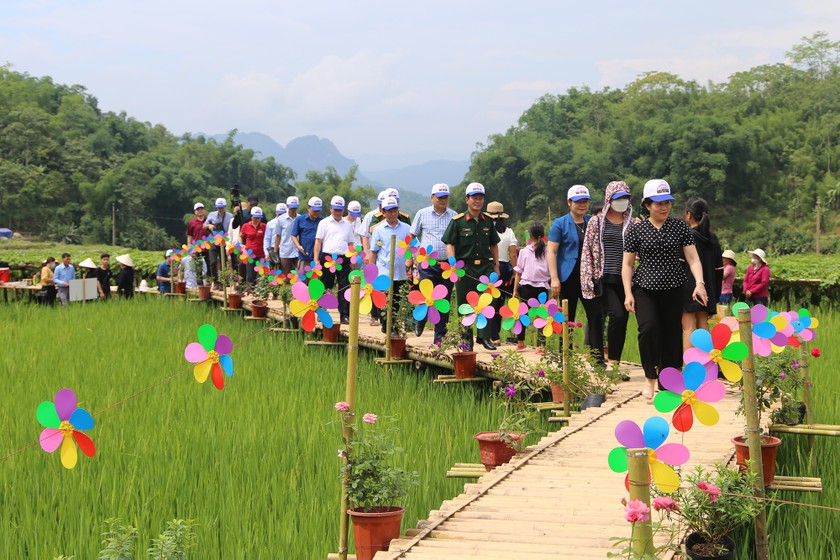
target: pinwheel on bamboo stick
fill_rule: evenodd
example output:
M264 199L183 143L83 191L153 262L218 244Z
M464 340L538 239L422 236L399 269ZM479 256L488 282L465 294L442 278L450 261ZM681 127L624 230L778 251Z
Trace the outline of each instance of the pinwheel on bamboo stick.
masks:
M418 290L411 290L408 295L408 302L415 306L412 315L417 322L426 319L432 324L439 324L443 314L450 312L450 305L447 288L443 285L437 285L436 287L430 279L424 279L420 281Z
M626 454L627 449L647 448L650 477L659 490L665 493L670 493L676 490L680 485L680 479L672 467L685 464L690 459L690 453L687 447L678 443L665 443L670 431L668 422L659 416L649 417L645 422L643 429L631 420L624 420L615 427L615 437L621 446L615 448L609 453L608 462L610 469L617 473L628 472L628 466ZM629 479L625 476L625 486L629 491Z
M698 362L690 362L684 367L682 372L672 367L663 369L659 377L660 384L667 390L658 392L654 400L654 406L660 412L666 413L673 411L672 423L677 431L686 432L692 428L694 416L702 424L709 426L715 425L719 420L719 412L710 404L720 401L725 395L725 386L716 378L708 380L705 366Z
M233 343L227 335L218 335L216 329L211 325L205 324L198 328L198 342L193 342L187 345L184 351L184 355L187 361L194 364L194 377L200 383L204 383L210 375L215 387L221 391L224 387L224 375L232 376L234 371L232 358L229 356L233 349Z
M360 299L359 308L361 314L368 314L374 306L381 309L386 307L387 303L387 296L385 292L389 289L391 282L390 278L386 275L379 275L377 265L373 264L368 264L361 269L350 272L348 277L351 283L354 277L360 277ZM347 301L351 301L351 291L347 288L344 292L344 297Z
M307 332L312 332L316 324L316 317L324 327L329 328L333 326L333 320L328 310L338 308L338 300L334 294L327 291L321 279L313 278L307 284L300 281L292 285L292 294L295 298L290 303L289 307L292 314L301 319L300 323L302 328Z
M746 359L748 352L747 346L743 342L731 340L733 333L727 325L718 323L710 332L704 329L698 329L692 332L690 336L692 347L687 349L684 353L684 359L685 363L696 362L703 364L707 372L706 379L717 379L718 367L728 381L737 382L742 378L741 366L734 362Z

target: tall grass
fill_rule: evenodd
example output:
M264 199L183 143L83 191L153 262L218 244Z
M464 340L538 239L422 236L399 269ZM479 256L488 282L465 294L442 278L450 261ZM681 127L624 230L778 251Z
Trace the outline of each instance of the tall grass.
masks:
M104 520L116 516L139 528L138 559L171 518L195 518L199 544L197 558L321 558L337 548L340 485L338 457L340 426L332 404L345 398L345 351L303 346L301 338L260 331L265 327L182 301L138 300L50 309L26 305L0 305L0 369L3 373L3 408L0 417L0 457L34 442L34 446L0 463L0 558L52 558L62 554L80 559L96 558ZM466 384L432 385L429 372L395 368L389 377L363 352L359 362L358 411L397 417L405 467L421 473L421 484L408 501L404 529L462 490L463 481L445 479L444 473L454 462L478 462L472 433L498 426L498 411L483 389ZM75 470L64 470L57 455L45 454L36 443L41 429L34 416L37 405L65 386L76 391L80 406L96 412L179 371L178 377L96 416L97 426L89 433L99 449L95 458L81 456ZM196 328L207 321L241 344L234 349L235 373L223 391L196 382L182 355L184 345L196 339Z

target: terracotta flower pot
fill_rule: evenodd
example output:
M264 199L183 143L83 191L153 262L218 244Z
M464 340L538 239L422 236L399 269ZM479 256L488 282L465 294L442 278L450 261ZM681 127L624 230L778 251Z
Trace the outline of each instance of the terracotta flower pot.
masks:
M242 305L242 294L233 292L228 294L228 307L231 309L241 309Z
M458 352L451 355L452 356L455 374L455 377L459 379L464 379L471 378L475 375L477 352Z
M772 436L762 436L761 441L763 474L763 478L765 486L772 484L775 478L775 470L777 449L781 442L779 438ZM745 461L750 459L749 447L743 436L737 436L730 441L735 445L736 453L736 462L742 471L746 469Z
M498 432L479 432L472 437L479 442L480 461L488 472L493 468L509 462L518 451L507 442L501 439ZM526 434L521 432L508 434L511 439L518 443Z
M198 296L200 300L209 300L211 293L211 286L198 286Z
M565 396L565 390L563 386L554 383L550 383L550 387L552 396L552 402L557 403L563 403Z
M367 512L352 508L347 511L352 521L356 555L357 560L372 560L375 554L380 551L387 551L390 541L400 536L400 527L405 508L390 506L383 506Z
M253 317L258 318L262 318L266 317L268 308L266 303L262 300L253 300L251 304L252 308L251 312Z
M405 356L406 338L402 337L391 337L390 339L391 359L403 359Z
M175 292L173 293L180 294L186 294L186 282L176 282L175 285Z
M322 331L323 335L323 341L326 342L333 342L331 343L339 342L340 336L340 323L335 323L330 327L323 327Z

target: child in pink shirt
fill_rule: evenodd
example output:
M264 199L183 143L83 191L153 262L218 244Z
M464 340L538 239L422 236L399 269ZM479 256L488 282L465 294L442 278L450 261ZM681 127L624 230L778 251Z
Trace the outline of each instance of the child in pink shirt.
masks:
M731 250L727 250L722 253L723 267L723 277L720 296L719 303L727 305L731 304L733 297L733 286L736 274L736 268L735 253Z
M543 239L545 234L543 225L536 221L529 229L529 238L534 241L520 251L514 271L515 273L513 291L513 296L526 303L531 298L537 299L542 292L548 294L551 278L548 268L546 257L546 245ZM527 347L524 341L525 337L525 328L517 336L517 351L524 351ZM542 355L545 344L545 338L540 331L538 335L537 353Z

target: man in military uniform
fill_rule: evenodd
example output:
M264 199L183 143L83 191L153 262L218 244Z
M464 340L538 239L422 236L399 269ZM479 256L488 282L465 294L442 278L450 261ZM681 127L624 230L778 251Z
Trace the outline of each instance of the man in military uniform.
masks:
M374 228L382 223L386 220L383 209L381 209L373 215L371 219L368 231L371 235L374 229ZM397 203L399 203L399 193L397 189L393 188L389 188L383 191L385 197L392 197L396 199ZM410 215L404 212L400 211L397 220L411 226L411 220Z
M492 219L482 211L485 199L485 187L479 183L470 183L466 189L467 212L458 214L450 222L442 238L446 246L447 257L453 257L464 262L465 276L455 284L458 307L467 302L466 297L470 291L476 291L480 276L489 274L494 271L499 274L498 245L500 240ZM491 342L489 323L486 327L478 330L477 341L489 350L496 350L496 346ZM472 328L462 329L462 336L472 350L473 344Z

